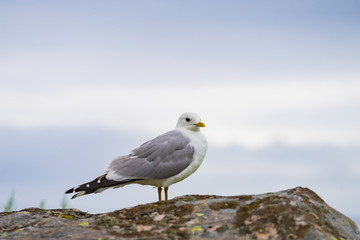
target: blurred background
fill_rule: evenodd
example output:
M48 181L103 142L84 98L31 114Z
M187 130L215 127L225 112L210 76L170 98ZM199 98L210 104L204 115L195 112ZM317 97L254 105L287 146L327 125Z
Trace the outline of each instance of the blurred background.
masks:
M185 180L169 187L170 198L187 194L239 195L272 192L300 186L311 188L330 205L360 223L360 27L360 2L335 0L303 1L144 1L35 1L13 1L0 1L0 211L8 203L10 196L14 196L14 211L29 207L59 208L63 205L92 213L111 211L157 200L157 190L149 186L132 185L98 194L70 200L70 196L64 197L64 191L103 174L106 164L119 155L123 155L144 142L166 131L173 129L181 112L192 111L198 113L207 126L202 130L207 137L209 145L207 156L197 172Z

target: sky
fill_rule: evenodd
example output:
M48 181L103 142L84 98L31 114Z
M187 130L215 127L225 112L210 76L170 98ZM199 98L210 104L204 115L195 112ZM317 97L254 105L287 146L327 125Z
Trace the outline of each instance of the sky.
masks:
M182 182L171 186L169 190L170 197L191 194L241 195L276 191L299 186L309 187L333 207L360 223L359 193L360 176L360 3L355 1L163 1L22 1L0 1L0 186L2 190L0 207L5 205L12 191L15 191L15 205L17 209L38 205L44 199L48 208L59 208L65 190L101 175L107 163L116 157L125 154L145 141L174 128L181 113L191 111L198 113L207 126L202 130L208 139L209 149L203 164L195 174ZM68 201L69 206L94 213L114 210L156 200L156 190L148 186L132 185L119 189Z

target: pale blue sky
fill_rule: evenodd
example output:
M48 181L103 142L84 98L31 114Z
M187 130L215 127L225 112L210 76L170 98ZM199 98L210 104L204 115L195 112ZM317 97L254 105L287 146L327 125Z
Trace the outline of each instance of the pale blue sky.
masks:
M11 71L13 64L28 67L16 74L1 71L7 79L12 75L12 87L19 80L19 86L33 87L38 85L76 83L98 83L100 78L102 83L147 83L170 84L186 81L198 81L204 84L212 83L256 80L263 81L299 78L303 81L327 78L340 78L344 81L358 77L359 53L359 3L355 1L250 1L190 1L186 2L168 1L51 1L2 1L0 10L2 63ZM26 84L21 74L26 74L31 83ZM49 78L50 73L56 73L57 77ZM44 72L36 74L31 69Z
M192 193L235 195L279 190L300 185L314 189L331 205L353 217L360 216L358 205L360 177L359 149L360 143L360 3L356 1L326 1L0 1L0 132L1 188L6 193L16 188L19 208L35 205L43 199L47 199L49 207L57 207L64 190L101 174L107 162L155 136L173 128L179 115L187 110L199 113L207 126L204 130L210 147L206 161L197 174L175 187L170 196ZM70 206L89 211L106 211L155 200L154 188L129 186L110 193L73 201ZM4 205L8 197L1 195L0 204ZM107 208L99 206L99 201L104 202ZM121 199L120 203L110 197ZM35 196L24 203L31 195Z

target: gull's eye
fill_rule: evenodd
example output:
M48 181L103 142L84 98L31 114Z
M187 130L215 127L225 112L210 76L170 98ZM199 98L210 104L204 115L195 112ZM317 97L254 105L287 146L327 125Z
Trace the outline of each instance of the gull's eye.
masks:
M188 122L190 122L192 120L189 118L184 119Z

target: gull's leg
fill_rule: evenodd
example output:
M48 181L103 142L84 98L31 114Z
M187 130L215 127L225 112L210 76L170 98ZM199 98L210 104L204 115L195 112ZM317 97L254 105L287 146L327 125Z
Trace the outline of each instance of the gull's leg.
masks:
M168 198L168 187L165 187L164 189L165 195L165 199L167 202Z
M161 194L162 188L160 187L158 187L158 196L160 202L161 200Z

